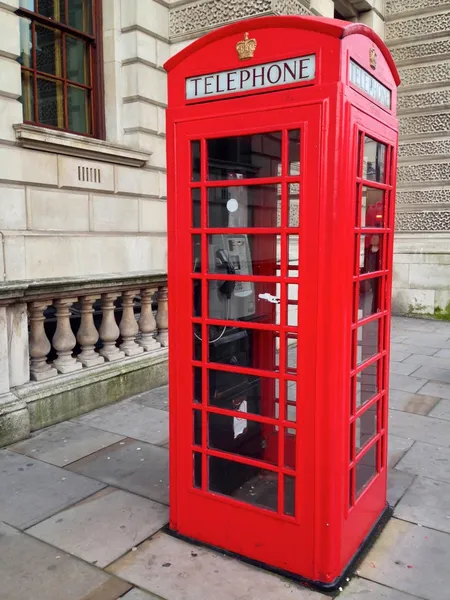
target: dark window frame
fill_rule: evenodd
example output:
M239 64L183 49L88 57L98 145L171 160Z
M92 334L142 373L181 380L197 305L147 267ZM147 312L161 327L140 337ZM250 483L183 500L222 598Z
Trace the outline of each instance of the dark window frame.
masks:
M33 109L34 115L33 121L24 119L24 123L90 138L106 139L104 101L104 83L103 50L102 38L103 30L101 0L92 0L92 34L78 30L70 26L22 7L16 10L16 14L31 21L32 43L32 67L21 65L21 73L27 72L32 79L34 103ZM42 25L61 33L61 42L63 61L65 61L66 50L64 40L66 34L88 43L89 81L87 85L62 77L37 70L36 57L36 25ZM63 111L64 127L60 127L40 123L38 119L37 84L38 76L57 82L61 82L64 87L63 99L64 103ZM68 93L67 88L69 84L88 91L90 95L89 107L90 133L79 132L69 129ZM65 0L65 10L68 15L68 0Z

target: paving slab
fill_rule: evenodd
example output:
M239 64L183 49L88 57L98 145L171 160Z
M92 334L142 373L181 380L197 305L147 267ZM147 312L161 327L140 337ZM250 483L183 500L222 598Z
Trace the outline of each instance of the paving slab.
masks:
M2 600L118 600L131 586L127 583L109 575L104 572L8 526L0 523L0 596Z
M428 415L433 408L439 403L440 399L436 397L397 390L390 390L389 395L389 407L394 409L421 415Z
M389 587L417 596L426 600L448 600L450 585L450 538L448 534L416 525L394 518L387 525L359 568L359 572L361 576Z
M390 363L390 374L411 375L420 368L420 365L415 364L411 364L404 362L399 362L397 358L396 360L393 356Z
M446 348L447 349L441 349L434 355L438 357L450 359L450 349Z
M395 509L395 515L400 518L418 524L445 532L450 533L450 483L441 482L422 477L417 477L405 494Z
M359 577L352 580L342 593L338 596L339 600L412 600L417 600L417 596L413 596L399 591L395 589L381 585Z
M415 365L435 367L442 369L450 369L450 359L436 356L431 356L427 355L420 353L411 354L408 358L405 359L403 364L410 364L411 366Z
M405 391L413 393L417 392L427 383L428 379L411 376L392 373L389 380L390 385L390 389Z
M403 438L421 441L436 445L445 446L450 446L450 430L448 421L427 416L423 416L396 410L389 410L389 431L393 434Z
M60 468L4 449L0 454L0 519L4 522L20 529L25 529L83 499L97 492L105 486L101 483L77 474L68 472Z
M400 344L392 344L391 346L391 351L390 355L391 361L401 362L406 358L411 355L411 351L394 350L392 347L393 345L397 345L400 346Z
M75 422L87 424L92 427L156 445L162 445L168 442L168 416L167 412L148 407L134 402L126 401L117 405L113 405L93 411L74 420Z
M108 488L91 497L27 530L27 533L97 566L103 568L161 529L168 521L168 508L161 504L118 489Z
M448 420L450 421L450 400L441 399L430 412L429 415L432 417ZM450 423L448 427L450 428ZM449 433L450 436L450 429Z
M88 476L108 484L145 497L164 504L168 504L168 451L169 450L133 440L126 440L102 450L70 465L65 469Z
M415 475L397 470L398 469L389 469L388 474L387 496L387 500L390 506L396 506L415 479Z
M402 471L450 483L450 449L445 447L437 446L420 442L416 442L403 458L398 463L395 468Z
M150 592L171 600L198 600L215 598L213 600L278 600L326 600L325 596L302 587L297 584L243 563L238 560L201 547L195 546L162 533L158 533L150 540L141 544L135 552L130 553L109 567L108 571Z
M156 596L153 594L134 588L123 596L120 600L162 600L160 596Z
M418 377L439 382L443 382L450 383L450 369L445 369L429 366L422 366L413 374Z
M416 353L419 353L423 355L428 355L430 356L435 355L439 352L436 348L432 348L424 346L420 346L420 350L418 351L415 346L413 346L403 343L394 343L396 342L390 344L391 352L392 359L395 353L401 353L405 354L409 357L416 349ZM395 360L401 360L400 358Z
M153 389L147 392L134 397L132 400L133 401L148 407L166 411L170 410L169 409L168 392L168 385Z
M9 447L10 450L59 466L64 466L82 458L100 449L125 439L119 435L99 430L86 425L69 422L65 422L48 428L29 439Z
M432 381L425 384L424 387L420 389L419 394L429 395L445 399L450 399L450 384L439 382Z
M429 333L425 331L410 332L406 332L408 337L405 341L405 344L410 345L421 347L422 346L431 347L437 350L444 348L449 348L450 346L448 342L449 337L448 333L441 334L439 333Z
M410 440L393 435L389 433L388 442L388 464L389 468L394 467L410 448L414 442L414 440Z

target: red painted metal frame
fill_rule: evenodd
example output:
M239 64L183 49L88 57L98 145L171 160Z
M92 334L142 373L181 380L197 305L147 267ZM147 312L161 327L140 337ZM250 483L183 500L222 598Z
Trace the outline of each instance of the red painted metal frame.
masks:
M175 532L326 585L335 584L386 507L387 406L394 208L398 125L396 117L398 74L386 46L368 27L327 19L295 17L269 17L232 24L198 40L165 63L169 74L169 106L167 115L169 272L170 366L170 474L171 494L170 527ZM207 455L230 458L228 453L207 447L207 413L234 416L234 412L207 405L208 369L259 375L269 383L279 377L279 416L243 415L268 427L296 430L295 468L285 465L283 435L278 435L278 464L231 455L234 462L254 465L280 475L278 513L259 508L207 491ZM301 176L288 176L285 163L280 177L240 181L240 185L283 184L280 228L207 229L206 187L230 186L230 181L206 181L206 139L272 131L284 132L282 156L287 157L286 131L301 128ZM244 63L249 66L315 52L317 77L309 85L291 86L198 102L185 102L185 78L240 67L234 47L246 31L258 39L256 56ZM205 272L192 274L191 235L201 236L203 269L207 263L207 237L208 233L247 233L268 241L267 234L281 235L280 275L226 276ZM247 323L208 319L204 308L208 306L208 280L240 280L281 284L281 326L271 322ZM271 360L260 351L263 368L245 368L208 362L207 327L212 324L243 326L255 332L265 331L280 339L279 369L269 368ZM384 190L388 200L384 229L359 229L355 223L357 187L363 185ZM365 134L387 145L388 166L384 185L363 180L358 170L359 136ZM392 110L378 104L348 82L350 57L392 91ZM356 272L356 247L360 235L383 233L381 271L362 275ZM379 320L379 352L359 366L351 362L356 327ZM356 323L355 300L359 282L381 277L381 311ZM359 372L378 361L379 393L356 411L351 386ZM349 447L355 420L376 404L378 412L376 435L357 454ZM352 476L356 463L375 443L377 448L377 475L356 499ZM288 228L287 183L300 182L300 227ZM282 513L284 475L296 476L294 517ZM287 284L299 284L297 327L287 326ZM191 182L190 141L201 141L202 178L200 182ZM289 267L297 276L288 278L287 245L289 235L299 235L299 265ZM201 189L201 228L191 228L191 188ZM288 402L285 381L297 383L296 423L285 419ZM286 368L286 339L298 334L297 371ZM192 280L202 280L202 317L192 317ZM201 361L192 360L192 323L201 327L203 349ZM202 404L193 403L192 368L202 368ZM193 409L202 415L203 437L200 446L194 444L192 429ZM193 486L193 452L202 456L202 489ZM369 65L369 50L375 48L378 57L375 71Z

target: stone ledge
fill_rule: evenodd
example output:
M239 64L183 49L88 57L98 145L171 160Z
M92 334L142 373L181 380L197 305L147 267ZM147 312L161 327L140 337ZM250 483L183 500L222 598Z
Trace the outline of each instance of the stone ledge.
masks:
M90 159L122 165L137 167L145 166L152 153L133 150L125 146L113 144L105 141L64 132L52 130L31 125L22 124L15 126L16 138L21 146L25 148Z
M30 418L26 403L22 400L18 399L15 395L11 393L0 395L0 447L16 442L29 437L30 433Z

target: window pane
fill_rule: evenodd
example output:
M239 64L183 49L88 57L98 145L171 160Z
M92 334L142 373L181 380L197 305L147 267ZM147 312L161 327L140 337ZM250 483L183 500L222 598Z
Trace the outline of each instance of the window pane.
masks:
M86 85L89 85L88 53L86 44L82 41L73 37L66 35L66 76L69 80Z
M379 319L378 319L358 328L357 333L357 365L358 365L376 355L379 351Z
M284 475L284 513L288 515L295 516L295 478L290 476Z
M278 357L276 332L262 330L219 326L208 326L208 340L209 362L252 368L273 372L280 370L277 364ZM218 374L217 378L221 380L220 387L229 385L230 373L226 372L221 372L223 376Z
M384 191L364 186L362 190L362 202L361 223L361 227L370 228L384 227Z
M356 466L356 496L358 497L362 492L376 473L376 456L377 444L375 444L361 459Z
M192 269L194 273L200 273L202 268L201 261L201 236L197 234L192 236L192 258L193 262Z
M296 183L297 184L288 184L288 227L299 227L299 212L300 208L299 204L300 188L300 184Z
M62 67L61 36L60 32L45 26L36 24L35 26L36 36L36 62L37 70L46 73L61 77L63 76Z
M287 285L287 296L288 300L287 313L287 326L298 327L298 284Z
M212 492L218 493L229 496L237 500L259 507L271 510L276 511L278 506L278 477L276 473L221 458L213 457L209 457L208 463L209 489Z
M201 193L200 189L195 188L191 190L192 204L192 227L197 228L201 227Z
M364 142L364 155L363 174L363 178L374 181L381 182L385 182L385 166L386 146L366 136Z
M274 177L280 174L281 156L281 132L269 133L207 140L208 160L208 179L221 180L240 178L269 177Z
M48 18L65 23L65 0L36 0L36 12Z
M359 285L359 297L358 316L358 320L361 320L378 312L381 310L380 288L382 284L382 278L377 277L361 281Z
M76 29L88 33L92 33L92 0L69 0L67 24Z
M379 360L373 364L367 367L356 376L356 409L363 405L373 398L379 392L378 381L378 370Z
M278 380L271 378L248 375L237 373L233 373L209 369L209 405L222 409L258 415L269 418L277 418L277 404L276 393ZM235 345L234 350L237 359L243 358L239 353L239 347ZM233 338L229 342L233 344Z
M213 188L208 189L208 227L277 227L277 211L278 193L276 184L271 186L240 186Z
M20 64L26 67L33 68L32 55L32 42L31 21L24 18L19 18L20 40L20 55L18 60Z
M356 452L358 452L377 434L377 403L376 403L366 410L363 415L356 420L356 437L355 442Z
M34 11L35 9L35 0L20 0L19 2L19 6L28 10Z
M198 452L193 452L193 486L197 488L202 488L202 455Z
M201 148L200 141L191 141L191 157L192 165L191 181L200 181L201 165L201 157L200 159Z
M69 130L86 134L90 133L90 123L88 101L88 91L74 86L69 85L67 89L68 99L68 126Z
M33 80L32 75L28 72L22 70L22 92L21 101L23 105L23 115L24 121L34 121L34 97Z
M209 259L208 272L219 274L233 274L242 276L249 275L274 276L277 274L277 264L279 248L279 236L270 234L266 235L251 235L239 234L225 235L220 234L208 236L208 253Z
M381 254L382 256L381 248L384 236L376 234L371 234L369 235L361 235L360 240L360 249L359 258L360 274L364 274L377 271L382 269Z
M290 176L295 176L300 174L300 130L293 130L289 131L288 140L289 167L289 171L288 172Z
M37 81L38 103L38 121L42 124L62 128L64 127L63 110L63 89L61 83L38 77Z
M222 281L214 280L208 282L209 304L208 316L213 319L226 320L246 320L250 319L254 322L279 324L280 316L275 303L268 301L267 297L275 297L279 295L277 291L277 284L264 282L236 281Z
M299 278L299 235L289 235L287 238L287 249L289 269L288 272L288 277L292 277Z

